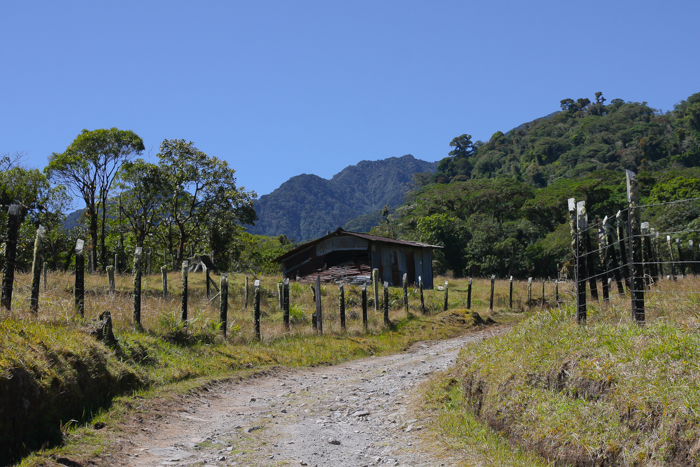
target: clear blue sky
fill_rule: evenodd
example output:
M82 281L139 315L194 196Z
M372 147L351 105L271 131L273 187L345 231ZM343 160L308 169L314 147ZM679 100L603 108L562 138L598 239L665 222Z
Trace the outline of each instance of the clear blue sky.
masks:
M700 0L644 1L356 1L69 1L0 0L0 153L27 152L26 165L43 169L51 152L62 152L82 130L113 127L132 130L142 137L153 162L161 140L175 138L192 141L204 152L225 159L237 170L238 184L265 195L295 174L312 173L328 178L349 164L407 154L432 162L448 155L450 139L464 133L485 141L497 130L503 131L558 110L560 99L588 97L601 90L608 100L647 101L652 107L668 110L679 101L700 90Z

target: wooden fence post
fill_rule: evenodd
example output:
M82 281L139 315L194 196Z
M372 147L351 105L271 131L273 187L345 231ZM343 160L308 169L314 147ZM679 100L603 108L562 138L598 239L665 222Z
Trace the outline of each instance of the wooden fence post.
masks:
M444 290L444 300L443 311L447 311L448 309L448 304L449 294L448 289L449 291L448 281L445 281Z
M419 276L418 280L419 286L420 299L421 313L425 314L426 310L424 301L424 297L423 286L422 276Z
M472 278L470 277L468 281L468 285L467 304L467 309L471 309L472 293Z
M495 281L495 275L491 275L491 286L490 297L489 308L492 312L494 309L494 301Z
M244 309L248 309L249 299L249 281L247 276L245 276L244 287Z
M115 253L114 258L114 268L117 273L118 273L119 269L118 268L118 253Z
M529 276L528 281L528 307L531 308L532 306L532 282L533 278Z
M513 276L510 276L509 283L509 310L512 310L513 308Z
M163 265L161 268L162 281L163 297L164 300L167 300L168 296L168 283L167 270L167 266Z
M261 300L260 293L260 280L255 280L254 285L254 317L255 335L257 340L259 341L261 340L260 319L261 321L260 300Z
M577 274L576 278L578 291L577 300L577 322L580 324L585 323L587 319L586 290L586 280L585 276L587 271L586 262L586 252L585 241L582 237L585 233L587 226L587 221L585 205L585 201L580 201L576 203L576 227L577 249L576 260Z
M339 304L340 322L341 328L344 332L346 329L345 296L344 289L344 285L341 283L339 286Z
M403 290L404 306L407 317L408 316L410 315L409 309L408 294L408 283L407 274L405 273L404 272L402 284L403 286Z
M362 289L361 299L362 305L362 311L363 327L366 332L368 329L368 321L367 292L367 288L366 284L362 284Z
M316 328L317 332L321 335L323 334L323 328L322 307L321 292L320 277L318 274L315 283L315 290L316 320Z
M631 275L630 266L627 256L628 250L625 240L625 230L623 226L624 224L621 211L616 214L616 221L618 241L618 245L621 262L621 271L626 284L627 290L632 290L632 285L630 279Z
M608 269L608 257L607 259L608 249L604 228L602 223L596 217L598 248L599 269L601 272L601 279L603 295L604 302L609 302L609 292Z
M383 284L384 288L383 289L383 295L384 301L383 299L384 323L386 326L390 325L389 314L389 293L388 288L389 286L387 281L386 280Z
M632 296L632 310L635 321L640 324L644 324L645 320L644 287L641 240L641 232L640 228L641 220L641 211L639 207L639 192L636 174L628 170L626 172L627 192L629 211L628 221L629 227L630 260L632 261L631 275L631 281L633 285Z
M372 277L374 293L374 307L375 311L379 311L379 270L375 268L372 272Z
M285 278L283 281L283 286L282 290L283 296L283 315L285 330L289 332L290 326L290 306L289 283L289 278Z
M133 272L134 280L133 284L134 288L133 304L134 322L137 328L141 328L141 295L142 263L142 247L136 247L134 254Z
M203 269L204 267L205 277L205 282L206 298L210 300L210 294L211 290L210 283L210 270L204 264Z
M85 266L84 243L83 239L77 239L75 250L76 262L76 272L74 294L76 311L81 315L79 316L84 317L84 270Z
M41 225L39 225L36 235L34 249L34 253L32 269L32 278L33 276L30 303L30 309L34 314L38 313L39 303L39 293L41 278L41 272L43 264L43 244L45 233L45 228Z
M181 272L182 282L181 310L181 319L184 323L187 321L188 295L188 277L189 263L186 259L182 264Z
M15 269L18 233L20 224L21 208L19 205L11 205L8 209L8 221L5 260L3 270L3 280L1 302L1 306L9 311L11 308Z
M228 302L228 277L226 273L222 273L220 277L220 295L219 293L220 301L220 325L223 336L226 337L227 331L227 324Z
M595 262L595 256L591 253L593 252L591 244L591 231L589 230L589 226L587 214L585 207L585 201L580 201L576 204L582 206L581 214L579 216L579 240L583 235L584 256L583 258L586 263L586 271L588 278L591 296L592 300L598 301L599 299L597 284Z
M113 294L115 293L115 281L114 270L114 266L111 265L106 267L108 278L109 291Z

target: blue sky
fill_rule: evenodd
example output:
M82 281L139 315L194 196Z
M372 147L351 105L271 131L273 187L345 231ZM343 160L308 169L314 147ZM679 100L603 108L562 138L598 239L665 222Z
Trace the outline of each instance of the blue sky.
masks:
M497 130L503 131L558 110L560 99L588 97L601 90L608 100L647 101L652 107L668 110L679 101L700 90L700 1L668 1L419 1L150 1L130 2L0 0L0 153L25 152L27 166L43 168L51 152L62 152L82 130L113 127L132 130L142 137L153 162L161 140L175 138L193 141L200 150L228 161L237 170L238 184L261 195L270 192L294 174L313 173L328 178L346 166L359 162L409 154L432 162L448 155L450 139L464 133L485 141Z

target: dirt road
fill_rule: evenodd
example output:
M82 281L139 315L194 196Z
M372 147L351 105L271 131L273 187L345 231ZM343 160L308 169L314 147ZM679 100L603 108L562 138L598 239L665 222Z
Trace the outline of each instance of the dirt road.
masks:
M452 365L460 348L466 343L492 335L494 331L481 331L446 341L419 343L406 352L390 356L364 359L330 367L283 371L242 382L221 384L195 398L190 398L184 406L171 406L157 418L144 421L136 435L116 441L122 445L119 457L108 459L108 465L141 466L224 466L275 466L279 465L324 466L365 466L388 465L422 466L459 465L458 459L438 457L424 438L423 425L410 401L417 401L415 386L433 373Z

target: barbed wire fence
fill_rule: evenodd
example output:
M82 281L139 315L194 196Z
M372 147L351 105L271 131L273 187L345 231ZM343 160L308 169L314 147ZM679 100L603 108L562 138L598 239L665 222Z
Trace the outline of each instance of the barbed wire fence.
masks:
M608 303L612 298L627 299L633 319L640 324L646 323L648 311L662 317L671 310L700 316L700 294L697 277L700 272L700 254L698 250L700 235L700 198L681 199L642 205L639 201L639 186L636 174L628 170L626 174L628 206L614 215L589 222L584 201L568 200L568 207L574 259L574 294L576 301L576 316L579 324L587 321L587 301Z

